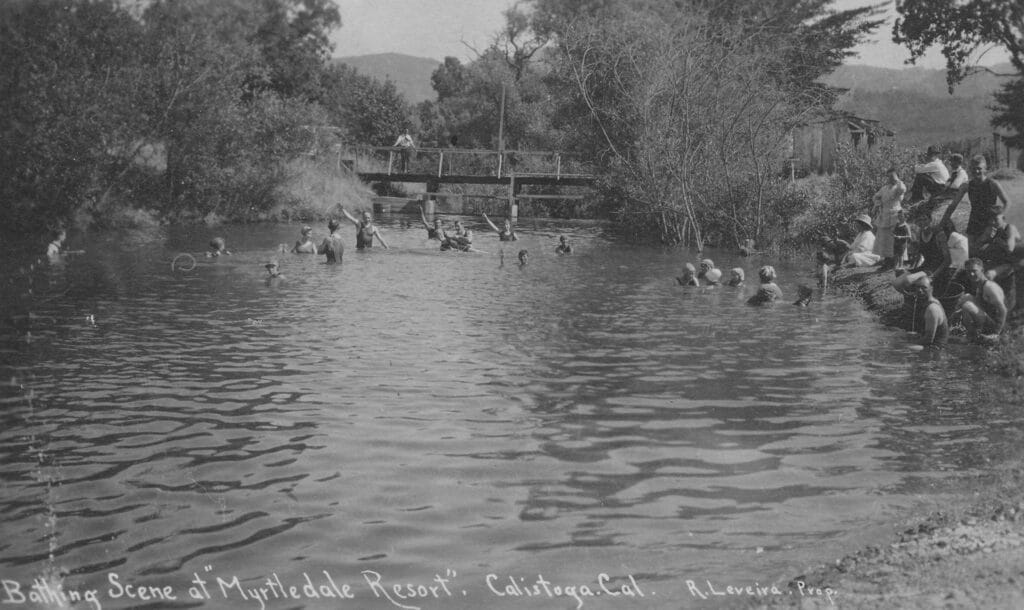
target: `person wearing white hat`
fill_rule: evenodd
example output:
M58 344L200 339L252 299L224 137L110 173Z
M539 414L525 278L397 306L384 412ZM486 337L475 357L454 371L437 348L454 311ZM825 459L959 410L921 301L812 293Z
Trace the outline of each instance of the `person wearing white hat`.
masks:
M847 267L863 267L876 265L881 260L881 256L873 252L875 237L872 231L873 226L870 216L862 213L850 222L858 232L853 242L849 244L849 251L844 258L842 266Z

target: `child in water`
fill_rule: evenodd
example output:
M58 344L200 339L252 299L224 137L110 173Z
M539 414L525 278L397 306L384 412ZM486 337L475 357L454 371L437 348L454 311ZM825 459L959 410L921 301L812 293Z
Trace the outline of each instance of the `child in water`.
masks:
M730 279L727 281L727 285L731 287L739 287L743 286L745 278L745 274L742 268L732 268L730 271Z

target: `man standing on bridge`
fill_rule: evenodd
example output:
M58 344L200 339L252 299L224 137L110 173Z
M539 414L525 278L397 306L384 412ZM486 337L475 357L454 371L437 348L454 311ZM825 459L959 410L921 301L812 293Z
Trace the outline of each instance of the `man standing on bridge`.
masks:
M415 145L407 127L403 134L399 136L393 146L400 148L399 152L401 161L400 166L401 173L406 173L408 169L408 166L411 153L415 146Z

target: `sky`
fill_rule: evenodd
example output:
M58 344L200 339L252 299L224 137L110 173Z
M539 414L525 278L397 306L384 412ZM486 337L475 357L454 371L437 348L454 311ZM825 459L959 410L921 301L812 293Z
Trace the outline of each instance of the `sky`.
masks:
M503 11L514 3L508 0L335 0L342 17L342 27L333 33L334 55L340 57L391 52L440 60L447 56L454 56L466 61L475 56L471 48L483 50L503 24ZM889 1L887 23L877 31L872 41L855 49L860 55L849 63L898 68L904 67L910 53L891 42L891 32L896 13L895 2ZM916 64L928 68L945 68L944 58L936 50ZM868 0L836 0L833 8L841 10L879 3ZM1006 60L1006 53L987 53L982 63L988 65Z

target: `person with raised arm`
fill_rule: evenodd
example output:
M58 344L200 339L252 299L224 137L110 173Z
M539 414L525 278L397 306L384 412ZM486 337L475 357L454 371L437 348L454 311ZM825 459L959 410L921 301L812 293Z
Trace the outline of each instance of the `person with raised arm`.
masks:
M383 238L379 230L373 222L370 212L364 210L361 220L354 217L342 206L341 211L346 217L356 228L356 248L360 250L372 247L374 237L378 240L385 249L388 249L388 245Z
M434 239L441 240L442 238L443 231L441 219L437 217L434 218L433 226L427 222L424 210L421 204L419 207L422 223L427 232L428 239Z
M328 223L329 236L325 238L317 249L317 254L322 254L326 256L326 263L331 264L338 264L342 263L344 248L340 232L340 222L332 218Z
M512 229L510 220L506 218L502 229L499 229L488 217L485 212L482 217L492 229L498 234L500 241L515 241L518 239L513 229Z

